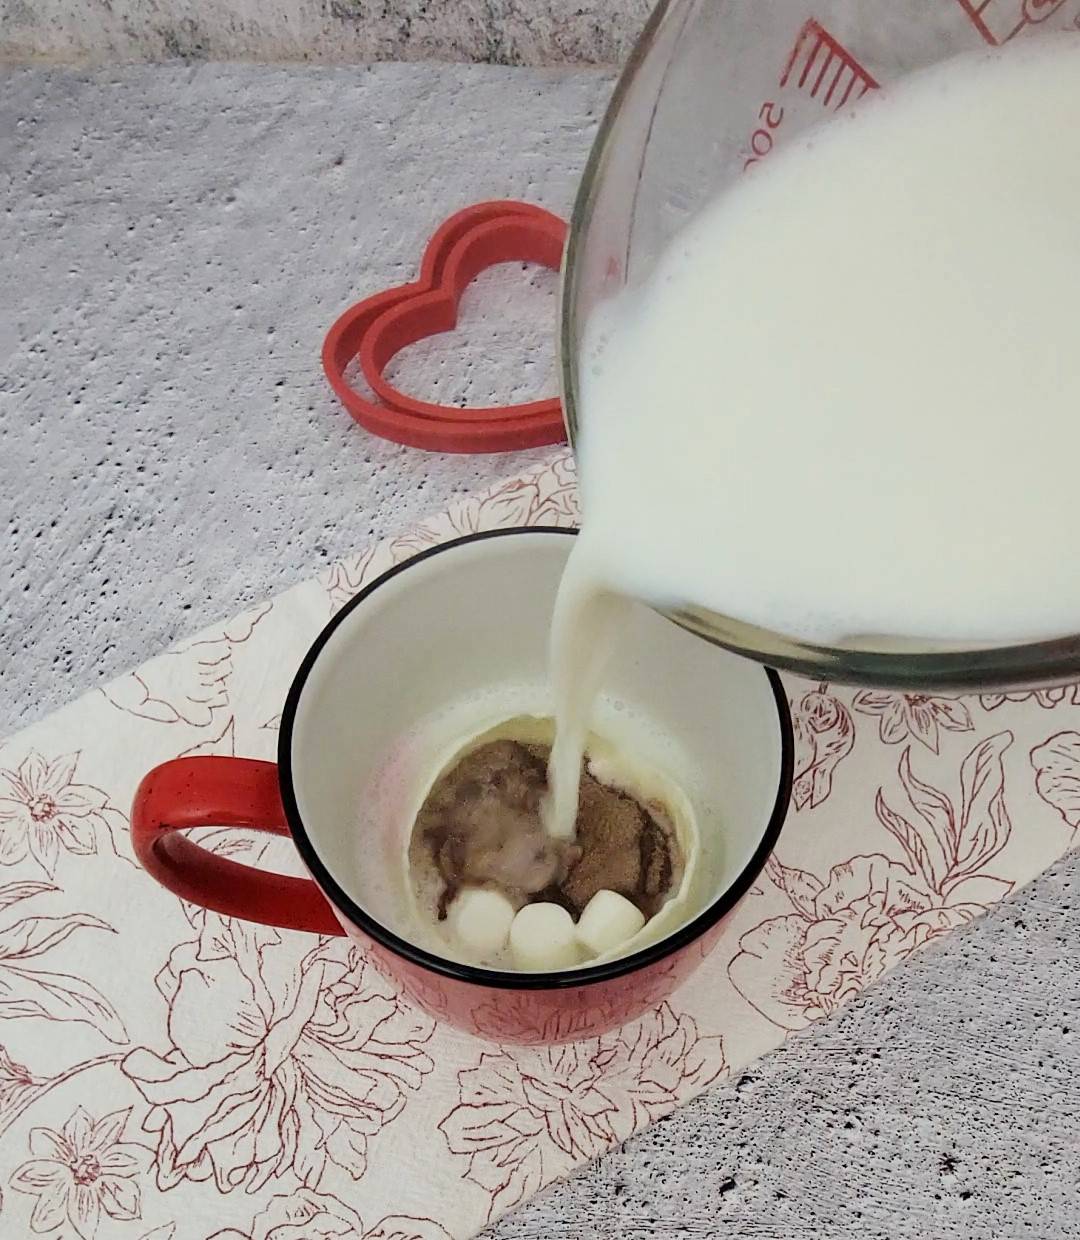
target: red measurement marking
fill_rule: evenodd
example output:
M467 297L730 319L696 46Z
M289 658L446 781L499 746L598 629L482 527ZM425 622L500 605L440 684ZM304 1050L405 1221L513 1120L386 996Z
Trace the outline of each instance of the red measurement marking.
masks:
M842 45L815 20L811 19L801 29L779 81L779 87L800 91L828 108L839 109L878 86L877 82ZM775 100L765 100L758 113L758 127L754 129L743 151L744 170L769 153L774 145L774 133L784 119L785 107Z
M815 20L811 19L802 28L780 80L781 88L791 83L814 98L822 97L823 104L838 108L878 86L877 82L842 45Z
M997 46L1005 44L1029 25L1034 25L1044 21L1059 9L1066 0L956 0L983 37L990 45Z

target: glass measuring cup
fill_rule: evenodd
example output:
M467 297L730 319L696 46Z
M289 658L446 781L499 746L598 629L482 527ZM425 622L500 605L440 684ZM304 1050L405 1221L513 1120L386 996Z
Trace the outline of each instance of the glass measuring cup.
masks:
M588 162L572 218L562 294L560 351L565 414L572 443L583 415L578 374L584 328L595 306L645 276L670 239L707 201L790 138L893 79L970 49L1010 44L1040 30L1080 30L1080 0L822 0L763 5L755 0L661 0L649 21L618 84ZM812 645L690 605L666 613L680 624L715 643L769 665L821 680L924 691L1038 687L1080 677L1080 635L1017 645L948 645L880 638L839 646Z

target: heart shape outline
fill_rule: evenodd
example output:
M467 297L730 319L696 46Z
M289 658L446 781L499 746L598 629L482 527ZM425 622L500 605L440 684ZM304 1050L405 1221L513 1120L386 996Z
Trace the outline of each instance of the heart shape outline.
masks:
M383 366L406 345L456 326L458 302L467 285L482 271L501 262L528 261L559 269L567 225L555 215L531 204L496 200L467 207L446 220L425 246L419 279L367 297L342 313L327 333L322 350L323 368L333 389L354 419L370 432L406 445L442 452L499 452L564 442L566 435L559 399L553 398L516 405L463 409L416 400L398 391L383 377ZM346 366L356 357L380 402L372 401L353 388L344 375Z

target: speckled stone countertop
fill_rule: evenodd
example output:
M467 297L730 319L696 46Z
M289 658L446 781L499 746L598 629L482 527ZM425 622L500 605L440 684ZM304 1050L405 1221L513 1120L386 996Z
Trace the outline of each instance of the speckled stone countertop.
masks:
M0 176L4 243L0 256L0 456L6 568L0 593L0 733L8 732L213 620L310 575L323 563L401 529L458 494L543 456L437 458L362 435L330 396L317 361L322 334L342 306L411 274L429 229L456 207L487 197L520 196L566 212L611 78L601 72L389 65L371 68L135 67L80 74L48 69L9 70L0 82ZM1069 859L1024 893L907 965L848 1009L501 1223L490 1234L506 1239L584 1237L923 1238L1080 1237L1080 883ZM534 397L553 385L553 278L500 268L467 296L458 338L413 347L398 361L397 379L418 392L483 401Z

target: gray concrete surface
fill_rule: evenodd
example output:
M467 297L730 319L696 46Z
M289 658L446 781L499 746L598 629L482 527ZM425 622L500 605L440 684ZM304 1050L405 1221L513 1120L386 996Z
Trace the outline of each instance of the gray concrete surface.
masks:
M321 334L344 303L410 274L423 237L448 210L485 196L516 195L566 209L610 80L600 73L409 66L301 70L173 66L97 71L18 70L0 80L3 245L0 254L0 492L6 500L0 614L0 735L214 619L308 575L318 566L533 458L436 458L366 438L330 397L317 363ZM1080 869L1073 858L986 919L922 955L848 1009L529 1205L490 1231L491 1240L734 1236L759 1240L1080 1238ZM537 393L551 381L552 280L515 269L492 272L467 300L459 337L412 348L400 361L398 380L420 392L488 399Z
M76 63L166 59L342 62L429 59L536 65L567 63L618 64L625 58L650 9L652 0L104 0L0 0L0 58Z

